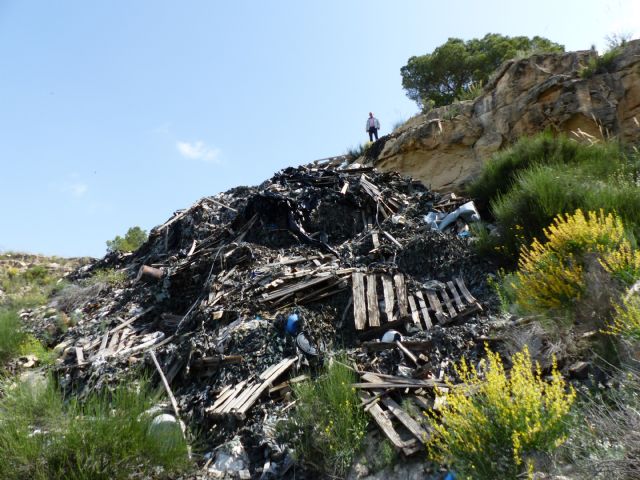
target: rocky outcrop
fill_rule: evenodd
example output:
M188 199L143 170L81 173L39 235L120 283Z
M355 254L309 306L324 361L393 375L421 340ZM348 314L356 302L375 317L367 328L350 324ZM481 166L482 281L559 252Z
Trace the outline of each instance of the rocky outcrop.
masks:
M394 170L411 175L435 190L458 190L478 174L484 162L495 152L513 143L520 137L537 133L547 129L560 133L578 132L577 140L588 141L590 135L596 139L614 136L628 142L638 142L640 136L640 39L629 43L607 68L608 72L585 75L583 70L598 58L595 51L582 51L559 54L535 55L529 58L505 62L485 87L482 95L476 99L442 107L412 118L389 136L381 138L372 150L376 166L383 170Z

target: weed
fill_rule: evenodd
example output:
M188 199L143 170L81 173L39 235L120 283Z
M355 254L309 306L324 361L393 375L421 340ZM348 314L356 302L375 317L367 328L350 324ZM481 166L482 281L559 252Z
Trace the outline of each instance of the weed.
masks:
M588 64L579 71L579 76L582 78L590 78L596 74L611 73L614 69L614 63L617 58L622 52L622 46L615 46L603 54L589 59Z
M483 82L474 82L472 81L462 92L456 99L458 101L474 100L482 94L484 90Z
M82 404L75 400L65 402L51 377L25 382L15 382L7 381L1 386L3 394L0 403L0 477L10 479L122 479L153 471L156 479L156 466L162 467L166 476L183 468L187 463L186 446L182 441L168 444L148 435L151 418L143 414L151 404L151 393L145 382L136 390L124 385L117 387L114 391L95 394Z
M392 466L398 461L398 453L394 447L388 439L385 439L377 445L375 455L371 463L371 471L376 472Z
M115 287L122 285L127 279L127 275L124 270L106 269L97 270L85 283L88 285L101 284L106 284L110 286Z
M351 384L356 380L354 373L342 363L335 361L326 368L322 376L315 380L294 385L294 392L297 402L295 410L287 428L292 436L297 455L301 459L316 463L317 467L334 475L341 475L345 474L357 452L361 450L368 422L367 415L360 406L360 400Z
M440 410L440 416L429 414L430 423L434 433L428 445L429 455L433 460L448 464L464 478L483 479L507 478L514 479L529 468L527 457L540 452L550 452L564 442L568 432L565 421L575 398L575 392L570 387L568 392L564 381L554 364L551 372L552 380L548 383L543 380L539 365L534 369L527 348L513 356L513 366L508 376L499 355L488 350L486 374L482 375L475 367L470 367L464 359L455 367L456 373L465 384L465 388L451 387L445 403Z
M358 145L354 147L349 148L346 154L350 159L351 163L352 162L365 155L370 147L372 142L367 143Z

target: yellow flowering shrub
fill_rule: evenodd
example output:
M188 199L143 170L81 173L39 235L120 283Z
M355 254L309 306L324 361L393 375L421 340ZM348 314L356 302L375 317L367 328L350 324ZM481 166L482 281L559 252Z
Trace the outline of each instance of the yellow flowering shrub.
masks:
M620 336L629 340L640 341L640 300L636 295L630 298L623 300L622 304L614 305L615 314L611 322L603 332L612 335Z
M613 213L589 212L585 215L580 209L573 214L559 215L549 227L543 230L547 241L534 240L530 247L521 251L518 264L517 281L512 285L516 292L516 302L526 310L537 311L570 307L582 296L585 290L585 285L583 272L585 255L594 254L606 270L625 282L632 282L640 273L640 254L630 243L620 219Z
M526 459L527 455L537 452L549 452L564 442L567 434L567 425L565 421L575 398L575 392L571 387L567 388L564 380L554 364L550 382L543 381L539 365L533 366L527 347L513 356L513 366L508 375L499 355L487 349L486 371L482 374L463 359L455 368L460 380L465 384L464 388L451 386L439 415L428 414L432 435L428 443L428 452L432 460L447 464L463 478L476 479L514 479L529 468Z

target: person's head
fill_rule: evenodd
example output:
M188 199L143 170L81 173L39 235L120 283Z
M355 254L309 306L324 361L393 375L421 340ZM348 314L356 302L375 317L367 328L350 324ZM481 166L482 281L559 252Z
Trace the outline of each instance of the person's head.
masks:
M369 112L369 117L373 117L373 113L371 112Z

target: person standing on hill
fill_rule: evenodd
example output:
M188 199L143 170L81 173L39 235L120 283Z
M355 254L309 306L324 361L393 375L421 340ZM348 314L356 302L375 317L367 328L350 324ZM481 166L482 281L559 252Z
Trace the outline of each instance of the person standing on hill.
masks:
M365 131L367 131L369 135L370 141L373 141L373 137L375 136L375 139L378 140L378 130L380 126L378 119L374 117L372 112L370 112L366 123L366 127Z

